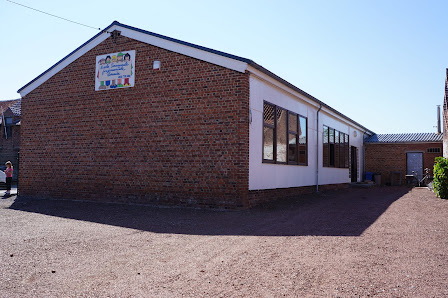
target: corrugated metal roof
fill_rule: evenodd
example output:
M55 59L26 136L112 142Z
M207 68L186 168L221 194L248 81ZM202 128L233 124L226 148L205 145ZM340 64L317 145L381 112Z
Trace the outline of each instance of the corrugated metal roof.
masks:
M365 139L365 143L399 143L422 142L442 142L443 134L431 133L403 133L399 134L376 134L369 137Z

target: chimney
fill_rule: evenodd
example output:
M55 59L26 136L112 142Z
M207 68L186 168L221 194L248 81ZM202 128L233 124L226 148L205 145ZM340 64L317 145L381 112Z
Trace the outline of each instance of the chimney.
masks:
M437 133L440 134L441 134L441 124L440 109L440 105L437 105Z

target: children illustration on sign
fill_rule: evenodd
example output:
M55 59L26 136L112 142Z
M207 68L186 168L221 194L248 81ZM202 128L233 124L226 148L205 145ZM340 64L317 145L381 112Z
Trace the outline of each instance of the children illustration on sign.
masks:
M135 51L125 52L113 53L97 56L96 71L96 81L95 90L104 90L121 88L134 86L134 73Z

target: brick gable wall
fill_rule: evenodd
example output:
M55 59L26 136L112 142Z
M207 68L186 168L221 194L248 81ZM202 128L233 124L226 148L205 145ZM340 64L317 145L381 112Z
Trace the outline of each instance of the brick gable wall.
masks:
M433 170L434 162L435 157L442 156L442 153L427 153L427 148L440 148L442 152L442 145L441 141L436 143L422 143L402 144L396 143L392 144L376 143L365 143L365 149L366 163L365 168L366 172L381 173L381 180L382 184L387 184L391 183L391 172L401 172L401 177L402 185L406 183L405 177L407 169L407 152L423 152L423 169L429 168L431 175ZM394 184L399 182L398 176L394 178Z
M85 54L27 95L22 102L22 133L20 193L25 196L145 203L156 203L196 206L247 207L248 183L249 136L249 81L247 73L241 73L156 47L121 36L115 42L109 38ZM95 57L103 54L136 50L135 71L135 87L102 91L94 91ZM162 64L161 70L152 70L153 60L160 60Z

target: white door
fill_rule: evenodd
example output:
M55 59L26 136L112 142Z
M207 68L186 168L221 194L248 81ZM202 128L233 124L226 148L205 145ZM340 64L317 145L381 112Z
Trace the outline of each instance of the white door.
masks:
M413 172L416 172L419 180L423 178L423 153L419 152L414 152L410 153L407 153L407 175L413 175Z

